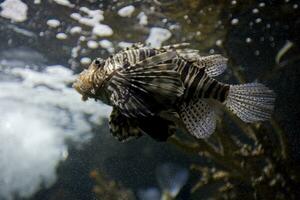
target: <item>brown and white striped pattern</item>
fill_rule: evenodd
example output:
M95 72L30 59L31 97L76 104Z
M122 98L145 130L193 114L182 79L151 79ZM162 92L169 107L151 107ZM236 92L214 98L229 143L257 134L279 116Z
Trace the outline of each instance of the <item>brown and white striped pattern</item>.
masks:
M208 76L205 71L205 67L201 68L194 65L194 63L187 60L178 56L179 57L167 62L172 62L178 66L174 69L179 72L181 76L181 79L184 83L185 89L186 87L184 96L182 100L185 101L189 101L196 98L211 98L224 102L228 93L229 85L223 84L212 78ZM130 48L132 49L122 51L109 58L106 62L106 66L108 67L109 71L113 71L119 68L124 66L124 62L126 61L133 65L138 62L162 52L167 51L167 49L154 49L145 47L146 48ZM172 49L171 47L168 49Z

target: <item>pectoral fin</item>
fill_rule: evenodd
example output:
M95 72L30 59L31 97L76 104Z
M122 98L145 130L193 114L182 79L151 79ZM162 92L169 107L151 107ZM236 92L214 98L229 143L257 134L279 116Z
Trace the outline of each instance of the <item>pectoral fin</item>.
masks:
M138 125L136 120L132 119L129 118L123 115L122 114L118 109L114 107L109 119L109 121L110 131L115 138L122 142L141 137L142 136L142 132Z
M127 63L128 66L123 68L116 72L109 82L108 88L112 93L111 99L112 103L120 109L122 113L129 117L148 116L152 115L160 108L171 105L184 93L184 87L180 77L179 73L174 70L176 64L166 64L160 63L172 58L173 58L173 52L166 52L140 62L132 66Z

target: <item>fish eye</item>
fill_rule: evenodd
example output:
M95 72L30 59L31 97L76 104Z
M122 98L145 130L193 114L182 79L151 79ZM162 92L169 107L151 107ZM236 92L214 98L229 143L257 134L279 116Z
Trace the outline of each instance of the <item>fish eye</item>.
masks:
M100 61L99 60L95 60L95 64L98 65L100 65Z
M104 62L104 60L100 58L96 58L98 59L95 59L94 64L98 67L99 67L103 66Z

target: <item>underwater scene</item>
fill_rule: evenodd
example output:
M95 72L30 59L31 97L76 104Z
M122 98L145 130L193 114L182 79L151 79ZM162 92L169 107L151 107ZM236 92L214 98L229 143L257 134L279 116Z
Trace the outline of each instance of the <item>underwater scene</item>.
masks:
M225 0L220 1L206 0L144 0L0 0L0 200L208 200L229 199L296 200L300 198L300 0ZM180 107L175 119L169 120L152 113L162 107L170 110ZM215 98L221 102L202 101L194 102L194 95L186 92L186 88L197 91L205 98ZM101 78L97 73L92 83L87 75L94 70L100 73L100 67L107 70ZM97 96L100 88L109 90L110 100ZM122 69L115 69L107 75L110 66L108 62L121 63ZM109 80L99 86L97 81L104 77ZM191 87L198 83L199 90Z

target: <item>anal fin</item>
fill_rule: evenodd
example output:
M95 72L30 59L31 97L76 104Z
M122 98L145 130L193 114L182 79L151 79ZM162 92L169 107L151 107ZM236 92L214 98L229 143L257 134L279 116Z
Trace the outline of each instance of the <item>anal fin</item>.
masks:
M197 138L206 138L210 136L215 130L216 126L216 118L214 109L204 100L202 99L197 99L199 100L192 101L188 104L183 104L180 109L180 116L186 128L189 132L191 134Z

